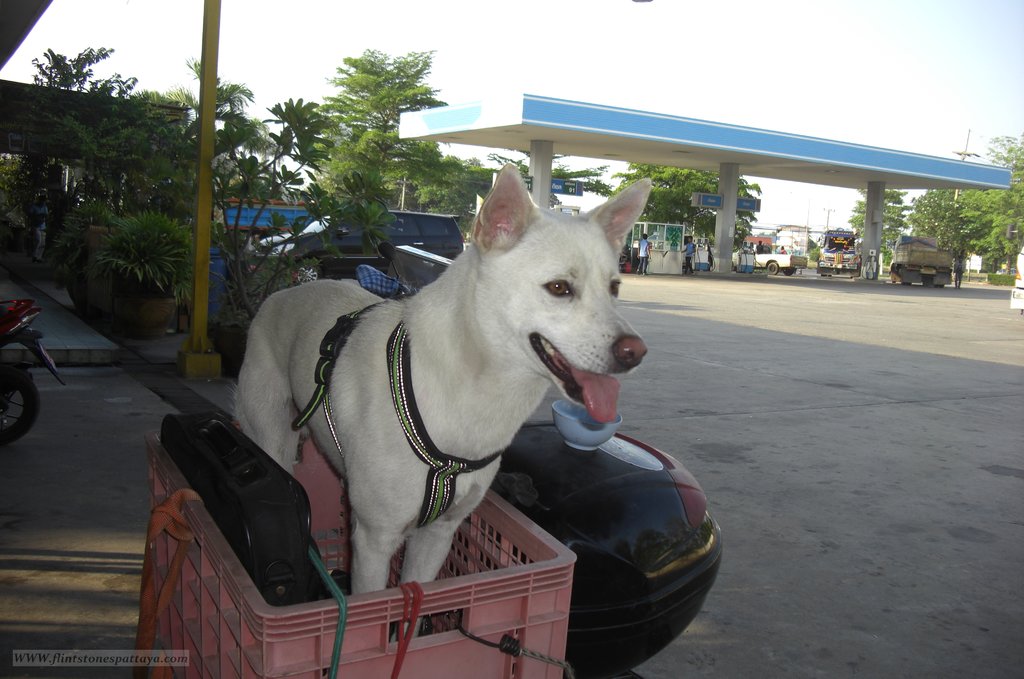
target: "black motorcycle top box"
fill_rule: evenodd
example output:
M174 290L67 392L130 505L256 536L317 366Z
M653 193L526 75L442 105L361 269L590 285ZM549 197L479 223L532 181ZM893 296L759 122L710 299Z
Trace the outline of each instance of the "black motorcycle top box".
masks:
M576 553L566 656L580 678L611 677L631 669L656 654L688 626L700 610L718 572L722 550L720 528L706 510L706 496L690 473L669 455L620 434L590 452L567 446L552 425L539 424L524 427L504 454L497 489L533 521Z

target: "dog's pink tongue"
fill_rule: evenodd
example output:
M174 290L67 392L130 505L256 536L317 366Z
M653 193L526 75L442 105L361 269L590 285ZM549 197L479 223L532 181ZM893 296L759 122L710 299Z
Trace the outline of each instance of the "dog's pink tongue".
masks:
M617 417L617 400L621 383L616 378L606 375L592 373L572 368L571 372L574 379L581 388L583 395L583 402L591 418L599 422L611 422Z

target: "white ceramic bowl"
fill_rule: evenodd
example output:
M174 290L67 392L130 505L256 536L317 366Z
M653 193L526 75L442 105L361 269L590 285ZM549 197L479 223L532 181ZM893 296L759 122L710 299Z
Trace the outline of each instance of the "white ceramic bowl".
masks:
M622 421L621 415L617 415L614 421L607 423L600 423L590 417L584 406L563 400L557 400L552 403L552 413L555 426L568 445L574 448L582 450L594 450L613 436Z

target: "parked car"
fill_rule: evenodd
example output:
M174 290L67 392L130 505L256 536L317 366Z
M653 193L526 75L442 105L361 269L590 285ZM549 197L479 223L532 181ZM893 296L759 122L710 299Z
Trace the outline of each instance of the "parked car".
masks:
M386 272L389 264L376 253L364 253L361 229L342 226L331 239L330 244L341 253L340 257L325 246L322 223L313 221L295 241L281 245L267 244L303 260L317 261L316 269L305 273L307 278L354 278L356 266L368 264ZM383 229L387 240L396 246L408 245L452 260L464 250L464 241L455 217L451 215L392 210L395 220Z

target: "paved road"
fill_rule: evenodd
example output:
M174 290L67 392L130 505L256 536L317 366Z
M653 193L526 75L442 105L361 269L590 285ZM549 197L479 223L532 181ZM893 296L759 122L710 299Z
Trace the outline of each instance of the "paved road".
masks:
M651 351L641 371L623 381L623 430L680 458L703 484L725 536L725 561L703 612L684 635L636 671L647 679L689 677L1017 677L1024 662L1024 420L1024 318L1009 311L1008 291L978 287L936 290L807 277L736 279L629 277L622 293L624 312L644 335ZM40 374L44 408L40 426L0 453L0 676L115 676L107 672L12 672L8 648L123 648L132 644L147 497L142 434L157 429L163 415L188 405L173 377L174 352L181 339L132 347L137 359L114 368L69 368L67 388ZM192 383L190 389L221 405L230 401L222 383Z
M687 677L1019 677L1024 661L1024 409L1024 318L1009 309L1008 291L983 287L942 290L806 277L760 279L744 281L696 278L630 278L621 293L630 319L649 340L651 352L642 369L623 387L624 430L659 446L683 461L702 483L724 532L725 556L718 580L695 624L663 652L636 670L647 679Z

